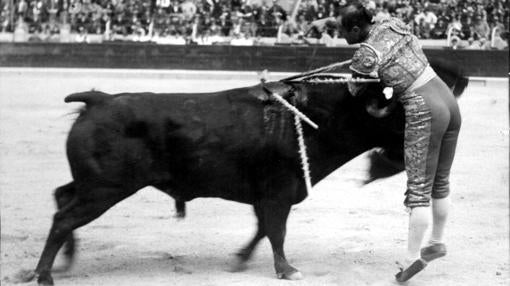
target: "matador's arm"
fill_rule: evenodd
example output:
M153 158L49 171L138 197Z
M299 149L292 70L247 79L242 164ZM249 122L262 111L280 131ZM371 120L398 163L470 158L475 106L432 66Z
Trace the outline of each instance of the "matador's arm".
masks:
M353 78L378 78L378 74L377 71L379 67L379 57L377 53L373 48L368 45L362 44L360 48L354 54L350 68ZM348 87L350 92L353 96L357 96L363 92L367 85L367 83L348 82Z

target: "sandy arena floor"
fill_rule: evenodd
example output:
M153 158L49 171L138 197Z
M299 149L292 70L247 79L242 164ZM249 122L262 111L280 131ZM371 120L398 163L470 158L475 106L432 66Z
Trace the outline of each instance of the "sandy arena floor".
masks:
M345 285L396 285L393 277L397 270L395 262L405 254L407 217L402 204L406 177L402 174L360 188L359 181L363 178L366 161L362 157L339 169L316 187L308 199L293 208L288 225L286 251L291 263L302 271L305 277L302 281L280 281L275 278L269 241L263 240L248 270L242 273L227 272L234 253L250 239L255 229L255 219L249 206L218 199L198 199L188 203L188 217L181 222L173 218L173 200L153 189L147 188L116 206L99 219L77 231L79 242L77 259L73 269L65 273L54 274L56 285ZM136 91L171 92L182 91L211 91L257 84L255 73L193 73L141 71L12 69L2 68L0 72L0 176L1 206L1 285L9 285L12 274L23 268L33 269L42 250L55 209L52 193L55 188L71 180L64 149L66 135L75 117L74 111L81 104L65 104L62 99L69 93L95 88L107 92ZM448 285L509 285L509 113L508 80L487 81L478 79L472 81L460 101L463 124L451 180L453 205L447 235L449 255L431 265L408 284L413 286Z

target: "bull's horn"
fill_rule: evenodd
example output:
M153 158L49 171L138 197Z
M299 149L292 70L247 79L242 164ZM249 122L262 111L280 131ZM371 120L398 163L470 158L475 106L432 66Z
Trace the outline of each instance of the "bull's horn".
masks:
M377 103L377 99L373 99L368 102L366 106L366 111L372 116L376 118L383 118L387 116L393 111L397 104L397 99L396 101L395 96L394 96L390 99L390 103L382 108L379 108Z

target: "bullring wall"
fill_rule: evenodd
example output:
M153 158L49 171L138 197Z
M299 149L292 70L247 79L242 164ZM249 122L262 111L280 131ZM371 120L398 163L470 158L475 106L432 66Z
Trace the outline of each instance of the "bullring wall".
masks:
M7 67L54 67L77 68L108 68L212 70L257 71L265 69L272 71L300 72L351 58L353 54L354 48L343 47L339 48L318 47L264 46L233 46L161 45L142 43L112 42L97 44L53 43L0 43L0 66ZM508 50L502 51L496 51L433 49L425 48L425 52L429 58L433 60L454 62L469 76L492 77L507 77L509 72L508 59Z

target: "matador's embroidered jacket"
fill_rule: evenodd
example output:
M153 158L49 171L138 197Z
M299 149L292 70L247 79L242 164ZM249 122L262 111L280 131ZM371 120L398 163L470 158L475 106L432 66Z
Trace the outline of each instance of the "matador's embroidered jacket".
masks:
M408 26L400 20L396 18L389 18L389 19L373 25L366 40L361 45L359 49L355 52L350 69L356 73L367 76L380 78L383 84L387 87L392 87L395 94L398 95L405 91L422 73L428 65L428 61L423 52L416 36L414 36ZM355 96L364 84L348 84L352 94Z

